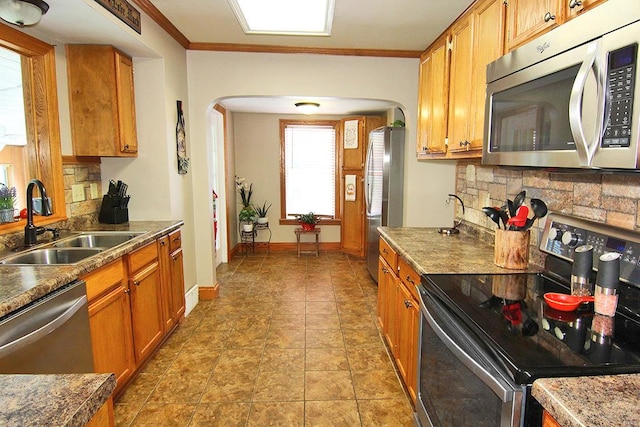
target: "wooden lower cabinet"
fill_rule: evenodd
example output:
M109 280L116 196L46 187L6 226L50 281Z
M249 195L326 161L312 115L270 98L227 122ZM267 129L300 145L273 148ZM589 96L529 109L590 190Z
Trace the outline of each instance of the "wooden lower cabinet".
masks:
M161 278L156 241L130 254L129 255L130 274L129 285L131 292L131 314L133 327L134 347L134 353L138 364L148 358L160 343L164 334L162 310Z
M544 409L543 414L542 427L561 427L561 426L550 413L545 410Z
M415 292L408 287L416 287L411 284L418 275L413 270L407 271L407 265L402 259L398 260L399 267L395 269L388 264L390 247L381 240L381 249L387 249L387 254L379 256L378 287L378 321L385 340L391 350L396 365L402 379L413 401L416 400L417 365L418 353L419 305L416 299ZM401 274L407 277L407 281L403 280Z
M181 246L181 237L180 230L178 230L158 240L158 246L162 283L163 304L162 309L165 334L181 321L184 316L186 306L185 301L184 283L183 252Z
M83 277L87 284L87 290L89 301L88 305L94 364L94 370L98 373L115 373L117 382L114 394L118 394L133 374L135 366L129 294L121 258Z
M179 244L179 229L177 235L173 233L174 241L170 240L171 235L162 237L158 240L148 244L125 256L81 277L87 284L87 295L94 364L94 371L98 373L115 373L117 381L113 396L118 396L135 373L158 347L166 336L172 331L173 327L166 327L165 307L172 317L174 326L184 317L185 308L182 249ZM162 241L166 242L166 251L160 250ZM163 252L167 256L163 262Z
M88 422L85 427L101 427L114 426L115 422L114 420L114 416L113 397L110 397Z
M409 292L403 284L399 284L395 303L396 309L397 331L397 346L395 354L395 360L398 368L413 401L415 402L416 398L417 367L418 349L418 340L419 308L416 302Z

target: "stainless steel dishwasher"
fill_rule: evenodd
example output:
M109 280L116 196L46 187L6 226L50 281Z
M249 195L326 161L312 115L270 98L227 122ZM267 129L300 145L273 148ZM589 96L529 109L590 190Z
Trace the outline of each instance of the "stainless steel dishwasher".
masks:
M93 362L85 282L77 280L0 319L0 374L16 373L35 374L86 373L93 372Z

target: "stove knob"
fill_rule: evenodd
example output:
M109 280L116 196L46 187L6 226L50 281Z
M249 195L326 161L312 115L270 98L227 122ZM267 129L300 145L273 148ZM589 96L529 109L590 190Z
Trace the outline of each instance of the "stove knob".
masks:
M562 236L562 233L560 229L553 227L554 228L550 228L548 235L548 240L552 240L550 241L557 240L561 240Z
M573 248L578 246L582 241L580 237L580 236L575 234L570 231L566 231L566 232L562 234L562 243L568 246Z

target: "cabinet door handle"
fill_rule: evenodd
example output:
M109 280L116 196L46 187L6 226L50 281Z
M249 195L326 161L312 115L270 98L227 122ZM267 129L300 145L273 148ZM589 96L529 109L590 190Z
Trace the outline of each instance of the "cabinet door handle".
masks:
M389 273L388 269L386 267L382 267L382 270L384 274L385 274Z
M171 257L173 261L176 261L178 258L178 256L176 255L174 255Z
M125 295L126 294L130 294L131 290L130 292L130 288L129 290L128 288L124 290Z
M160 240L160 245L163 246L164 246L166 242L163 240L161 242Z
M551 14L552 13L548 12L544 15L543 20L544 18L544 22L548 22L556 19L556 16Z
M133 283L135 286L139 286L140 284L140 282L138 281L133 281Z
M412 307L412 303L408 300L405 300L404 303L405 307L408 308Z
M415 285L415 282L411 279L412 278L408 275L407 274L406 281L412 284L413 285Z
M578 7L582 6L582 2L578 0L570 0L569 3L569 7L572 9L576 7Z
M389 253L386 248L383 248L382 252L385 254L388 254Z

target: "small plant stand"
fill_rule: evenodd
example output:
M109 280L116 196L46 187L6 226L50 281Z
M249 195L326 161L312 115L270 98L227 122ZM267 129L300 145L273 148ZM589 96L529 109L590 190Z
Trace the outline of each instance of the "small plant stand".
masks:
M317 227L312 230L305 230L302 228L295 228L294 232L295 232L296 236L297 246L297 256L300 257L301 252L311 253L315 253L316 256L319 256L319 236L321 229ZM301 242L301 235L315 235L315 242ZM301 245L314 245L315 250L301 250Z
M249 252L249 247L255 254L255 239L256 233L254 228L252 231L245 231L241 229L240 230L241 243L244 249L244 253L246 256Z
M272 237L272 233L270 229L269 224L268 222L264 223L255 223L254 226L254 243L259 243L257 244L266 243L267 253L271 252L270 251L270 241ZM263 231L263 230L268 232L268 240L265 241L267 242L261 242L263 241L257 242L255 240L255 236L257 236L259 231Z

